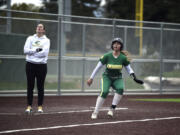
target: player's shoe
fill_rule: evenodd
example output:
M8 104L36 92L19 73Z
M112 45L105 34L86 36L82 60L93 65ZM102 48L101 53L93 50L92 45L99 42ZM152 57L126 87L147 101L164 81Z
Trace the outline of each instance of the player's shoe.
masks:
M38 113L43 113L43 111L42 106L38 106Z
M32 113L32 107L30 106L28 106L25 111L25 113L29 113L28 114Z
M98 118L97 117L98 113L93 112L91 116L92 121L93 120Z
M108 116L113 117L114 113L114 110L116 109L110 108L107 114Z

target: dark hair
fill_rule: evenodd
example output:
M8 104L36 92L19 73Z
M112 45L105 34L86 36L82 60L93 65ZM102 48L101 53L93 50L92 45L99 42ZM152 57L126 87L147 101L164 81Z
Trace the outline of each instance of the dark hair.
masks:
M37 26L41 24L42 26L43 24L43 28L45 31L45 25L42 23L38 23Z

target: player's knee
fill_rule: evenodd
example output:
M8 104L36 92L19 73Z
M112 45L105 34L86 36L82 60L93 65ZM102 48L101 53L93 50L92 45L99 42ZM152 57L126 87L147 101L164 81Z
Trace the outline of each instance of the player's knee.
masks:
M117 89L116 92L121 95L123 95L124 90L122 89Z
M102 92L100 96L104 98L106 98L107 97L109 92Z

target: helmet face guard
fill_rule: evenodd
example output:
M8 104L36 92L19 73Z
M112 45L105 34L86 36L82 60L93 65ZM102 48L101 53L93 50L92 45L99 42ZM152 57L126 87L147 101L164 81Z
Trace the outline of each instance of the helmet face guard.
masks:
M124 50L123 49L123 42L121 38L114 38L112 41L111 46L112 51L113 49L113 44L116 42L120 43L121 45L120 51Z

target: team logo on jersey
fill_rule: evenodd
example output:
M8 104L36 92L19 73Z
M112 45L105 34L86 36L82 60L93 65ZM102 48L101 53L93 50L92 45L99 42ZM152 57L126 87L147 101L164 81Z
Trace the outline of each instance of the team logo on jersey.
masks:
M32 45L36 47L40 47L41 46L40 41L35 41Z
M122 69L122 65L116 65L108 64L107 67L109 69Z

